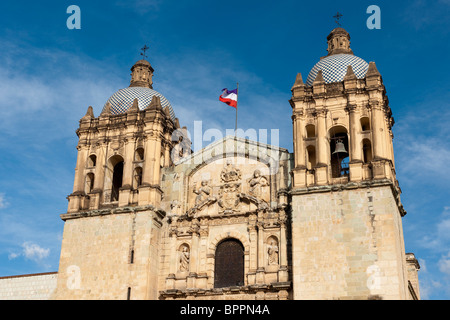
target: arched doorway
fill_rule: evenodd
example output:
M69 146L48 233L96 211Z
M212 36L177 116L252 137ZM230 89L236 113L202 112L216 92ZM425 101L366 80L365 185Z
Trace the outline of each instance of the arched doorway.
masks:
M241 242L235 239L226 239L218 244L216 249L215 256L214 283L214 287L217 288L233 286L244 286L244 248Z

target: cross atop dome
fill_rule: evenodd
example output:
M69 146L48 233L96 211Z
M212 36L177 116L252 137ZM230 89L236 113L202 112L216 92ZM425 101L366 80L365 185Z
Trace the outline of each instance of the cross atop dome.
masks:
M146 60L147 57L146 52L146 51L150 48L146 45L145 44L143 48L141 48L142 53L140 54L142 55L144 60Z
M342 26L341 25L339 21L340 19L343 15L341 13L337 12L338 13L334 16L332 17L336 19L335 21L338 26Z

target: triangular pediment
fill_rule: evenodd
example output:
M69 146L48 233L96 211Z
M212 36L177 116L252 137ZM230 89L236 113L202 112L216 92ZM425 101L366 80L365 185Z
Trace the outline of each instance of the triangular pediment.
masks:
M264 163L270 168L278 167L280 161L288 159L289 153L287 149L264 143L238 137L232 136L227 136L223 138L215 141L203 148L184 157L173 159L176 166L179 165L188 166L194 169L218 159L224 159L232 157L240 157L257 160Z

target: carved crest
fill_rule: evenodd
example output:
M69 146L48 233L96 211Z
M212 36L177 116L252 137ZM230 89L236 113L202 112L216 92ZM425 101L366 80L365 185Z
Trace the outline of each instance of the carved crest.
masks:
M239 204L240 200L239 196L241 183L239 182L241 179L241 171L234 166L231 162L227 162L220 175L221 179L224 184L220 186L219 193L219 199L218 203L221 208L226 212L231 212L236 209Z
M235 181L239 181L241 178L241 171L234 166L231 162L227 162L226 166L224 168L221 173L221 178L222 182L227 183Z
M229 211L235 209L238 205L240 201L239 195L239 191L240 183L226 183L220 187L219 194L219 201L218 203L220 207L226 211Z

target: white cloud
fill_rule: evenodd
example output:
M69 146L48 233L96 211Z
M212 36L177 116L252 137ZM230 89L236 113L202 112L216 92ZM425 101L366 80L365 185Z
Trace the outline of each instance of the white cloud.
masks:
M55 49L51 51L33 47L25 47L30 51L26 56L17 55L19 49L16 44L7 43L0 59L0 94L2 98L0 110L0 125L3 134L22 137L29 135L34 137L41 136L47 140L53 137L61 137L61 134L73 135L73 131L66 129L76 126L77 121L83 116L89 105L93 106L95 111L99 112L110 95L118 89L119 79L114 73L114 68L104 68L109 63L105 61L96 61L84 56L80 56L74 53Z
M49 256L50 250L49 248L45 249L34 243L28 242L26 242L22 245L23 249L23 253L26 258L34 261L38 262Z
M424 105L411 107L414 111L402 117L401 121L394 127L394 133L395 135L394 144L398 176L400 181L416 186L419 181L422 184L437 186L447 186L450 181L450 167L447 162L450 158L450 142L447 137L450 135L450 128L445 120L450 118L450 111L444 107L450 105L444 96L441 101L429 101ZM437 105L441 106L440 110L435 109Z
M440 252L446 251L450 246L450 212L449 207L444 207L444 210L438 219L431 232L424 236L422 238L418 243L420 245L425 248L432 249L433 251Z
M35 262L40 263L44 262L44 259L48 257L50 253L50 249L48 248L44 248L37 244L32 242L24 242L21 247L22 247L21 251L19 252L13 252L9 253L8 258L10 260L12 260L22 256L27 259L31 260Z
M448 276L450 276L450 250L446 255L442 256L438 263L439 270L443 273Z
M9 260L12 260L20 256L20 255L19 253L15 253L13 252L9 254L8 257Z
M6 200L5 195L4 193L0 193L0 209L4 209L4 208L8 207L9 203Z

